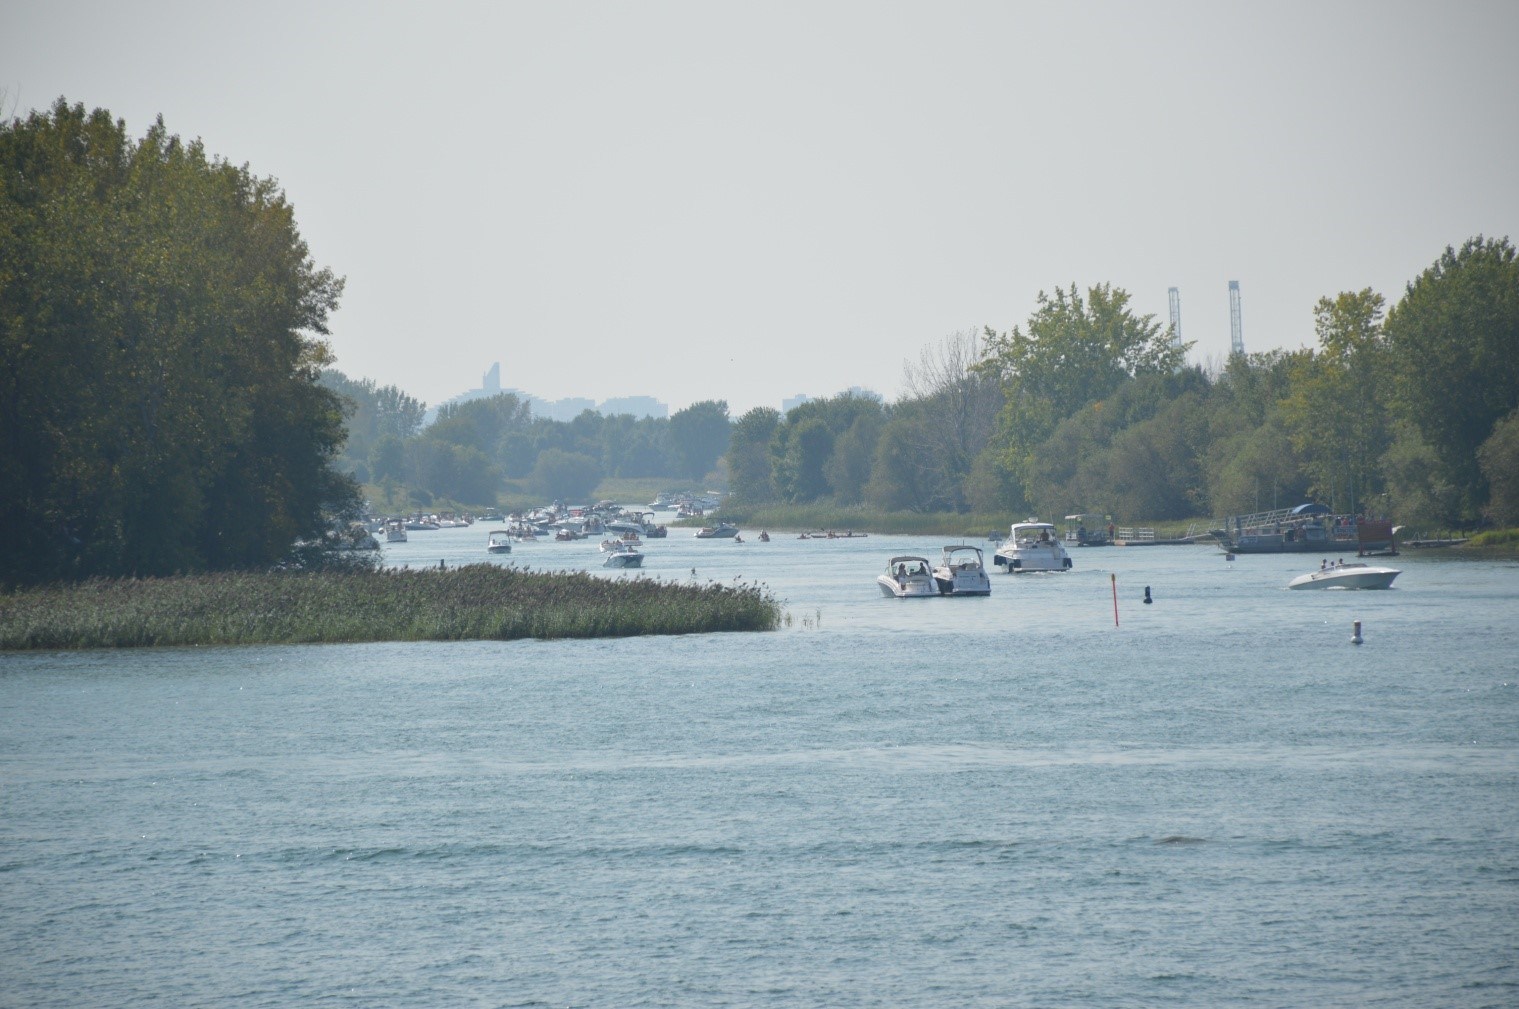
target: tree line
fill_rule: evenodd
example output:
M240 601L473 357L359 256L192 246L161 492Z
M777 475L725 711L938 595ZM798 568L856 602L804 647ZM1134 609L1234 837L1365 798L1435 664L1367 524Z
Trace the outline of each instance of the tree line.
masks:
M1519 267L1511 243L1478 237L1443 252L1389 311L1383 296L1369 289L1323 297L1312 309L1314 347L1231 357L1217 366L1186 365L1187 350L1153 316L1134 313L1128 292L1105 284L1041 293L1028 320L1010 329L955 333L928 347L904 368L904 394L894 402L852 393L811 401L784 413L762 406L731 420L723 400L700 402L665 421L585 413L569 423L541 419L511 394L445 407L433 425L422 428L423 406L399 393L328 372L325 381L353 402L348 453L358 475L371 481L393 481L457 500L493 500L503 478L523 481L545 497L584 499L604 476L653 476L702 481L717 462L736 505L859 505L881 511L1057 515L1099 511L1134 521L1215 518L1314 500L1341 512L1387 514L1406 524L1453 526L1519 523Z
M1185 365L1186 350L1152 316L1132 312L1128 293L1105 284L1041 293L1030 319L1008 331L953 334L904 369L907 395L893 404L847 396L806 404L785 414L761 407L736 419L726 462L734 497L744 502L863 504L883 510L1038 513L1103 512L1140 520L1204 519L1318 500L1341 512L1390 514L1403 523L1469 527L1485 523L1519 524L1519 269L1510 241L1476 237L1443 252L1391 308L1371 289L1323 297L1312 310L1317 347L1233 356L1216 369Z
M443 405L431 424L424 424L427 406L393 386L378 387L371 379L355 380L330 367L319 380L347 403L348 439L338 463L360 480L424 508L438 499L474 505L495 504L508 480L545 500L585 501L605 478L664 478L676 482L700 482L712 474L728 444L730 426L726 401L697 402L667 418L604 415L588 409L567 423L533 416L529 404L510 392Z
M342 280L313 264L279 186L169 133L160 118L139 141L129 137L123 122L60 99L48 110L0 123L0 523L6 532L0 552L0 584L267 566L287 558L296 542L320 537L332 520L358 506L357 486L330 464L345 436L341 400L315 380L331 356L320 337L342 290Z
M1519 270L1510 240L1475 237L1442 253L1391 305L1371 289L1324 296L1312 310L1316 347L1232 357L1216 368L1185 365L1186 350L1152 316L1135 314L1126 291L1105 284L1041 293L1028 320L1009 329L950 334L907 365L898 401L848 394L806 403L786 413L762 407L731 419L724 400L701 401L663 420L586 413L567 423L538 418L512 394L444 406L427 425L425 406L400 390L336 372L324 335L344 282L313 262L279 186L169 133L160 119L137 141L109 113L58 100L50 109L0 123L0 516L8 533L0 550L0 584L272 566L359 509L362 483L403 489L417 499L493 504L509 480L547 499L585 500L605 477L722 478L738 503L866 505L883 511L1008 513L1106 512L1135 521L1212 517L1317 499L1340 511L1383 512L1411 525L1519 524Z

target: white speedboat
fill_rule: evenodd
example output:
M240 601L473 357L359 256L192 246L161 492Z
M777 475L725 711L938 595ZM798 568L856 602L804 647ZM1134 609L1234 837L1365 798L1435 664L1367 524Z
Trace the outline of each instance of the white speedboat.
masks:
M403 520L393 519L385 523L386 542L391 543L408 541L406 524Z
M726 522L713 526L704 527L695 533L695 537L704 539L717 538L733 538L739 534L739 529L735 526Z
M486 550L490 553L511 553L511 533L506 528L489 531Z
M887 565L886 572L876 579L883 596L899 598L928 598L940 595L938 584L933 577L928 559L918 556L902 555L891 558Z
M639 541L636 536L626 535L625 536L605 539L601 541L599 548L602 553L612 553L630 547L636 548Z
M633 544L624 542L606 552L603 566L611 568L637 568L641 567L644 556Z
M1292 579L1288 587L1292 589L1327 589L1332 588L1355 589L1388 589L1401 570L1387 567L1372 566L1358 562L1345 563L1339 562L1322 566L1320 570L1301 575Z
M984 567L982 549L967 545L943 546L941 560L932 573L940 594L952 596L989 595L991 591L991 583Z
M995 566L1006 568L1009 573L1054 572L1069 570L1072 566L1072 561L1053 524L1031 518L1026 521L1012 524L1009 536L996 551L993 558Z

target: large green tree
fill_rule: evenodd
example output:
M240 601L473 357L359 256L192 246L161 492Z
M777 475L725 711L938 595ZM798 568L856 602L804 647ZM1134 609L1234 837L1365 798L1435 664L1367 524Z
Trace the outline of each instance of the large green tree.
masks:
M1469 239L1459 250L1447 248L1440 258L1409 285L1403 299L1389 312L1384 329L1396 371L1397 409L1431 448L1444 480L1460 492L1459 514L1446 516L1448 520L1477 519L1486 500L1486 484L1477 460L1477 449L1492 435L1497 422L1519 407L1519 262L1508 239Z
M1391 384L1390 363L1382 328L1384 298L1369 288L1319 300L1314 311L1315 329L1320 345L1319 353L1305 352L1293 357L1291 393L1281 402L1282 414L1294 447L1312 481L1308 492L1339 510L1355 512L1374 500L1382 489L1380 461L1391 442L1391 425L1386 403Z
M1488 516L1492 521L1507 527L1519 526L1519 411L1515 411L1495 426L1493 435L1478 448L1478 460L1490 489Z
M806 402L790 410L772 438L770 448L772 485L780 499L794 503L805 503L836 495L842 488L845 499L856 500L862 491L863 473L869 469L885 408L875 396L843 393L833 397ZM830 472L845 485L841 488L831 482ZM853 428L854 436L843 437Z
M270 564L286 555L297 540L319 535L331 515L354 507L357 489L330 465L344 437L342 402L316 381L330 354L319 338L343 288L341 280L314 266L278 184L207 154L200 142L183 142L157 121L140 141L130 140L123 122L60 99L50 110L0 123L0 518L9 532L0 559L0 581L11 583L95 575L148 574Z
M733 426L726 458L730 489L735 499L749 503L767 503L774 497L769 449L770 443L781 423L780 412L771 407L755 407L740 417Z
M669 424L669 437L684 476L699 480L712 470L719 458L727 451L731 428L726 400L697 402L671 416Z
M1001 381L1004 400L993 441L1002 466L1025 486L1036 462L1034 453L1060 422L1085 406L1111 397L1126 381L1137 376L1173 373L1183 368L1187 345L1177 345L1151 315L1137 316L1129 309L1129 293L1102 283L1089 288L1084 298L1073 283L1068 290L1057 289L1053 297L1040 291L1036 310L1025 325L1001 335L989 329L985 332L985 351L979 369Z

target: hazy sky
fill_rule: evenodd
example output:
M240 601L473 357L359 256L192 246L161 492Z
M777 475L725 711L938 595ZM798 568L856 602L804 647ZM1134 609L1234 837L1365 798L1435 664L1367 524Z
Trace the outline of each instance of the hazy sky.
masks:
M1136 311L1168 322L1167 288L1177 286L1194 361L1221 360L1229 349L1228 281L1240 281L1246 350L1312 345L1312 307L1320 296L1372 287L1393 303L1444 248L1477 234L1519 238L1519 3L830 3L340 3L11 0L0 13L0 88L8 115L46 107L59 97L112 111L139 138L159 113L170 130L283 185L315 261L348 279L330 337L339 368L435 403L476 386L492 361L502 362L502 383L545 398L653 395L677 410L697 400L726 398L734 415L800 393L823 397L857 384L897 398L904 364L954 332L1026 322L1041 290L1106 282L1130 291Z

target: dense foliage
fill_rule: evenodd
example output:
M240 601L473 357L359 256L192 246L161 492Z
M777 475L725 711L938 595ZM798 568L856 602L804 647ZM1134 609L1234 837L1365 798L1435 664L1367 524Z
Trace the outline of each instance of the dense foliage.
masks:
M447 407L426 430L374 439L368 467L376 481L394 480L457 500L482 500L501 479L520 479L539 496L570 498L604 478L663 476L673 481L726 477L734 506L747 514L889 513L1011 515L1095 512L1155 522L1210 518L1316 500L1339 511L1385 513L1408 525L1458 526L1510 520L1517 485L1512 418L1519 405L1519 273L1509 242L1477 239L1445 252L1389 312L1383 296L1369 289L1322 297L1311 310L1313 347L1233 357L1214 369L1184 365L1186 348L1152 317L1133 314L1128 292L1102 284L1041 294L1028 321L1005 332L956 333L929 347L904 372L904 396L895 402L849 393L804 403L786 413L758 407L730 422L723 401L701 402L665 421L584 414L567 424L538 419L511 394ZM385 416L377 404L355 411L358 418ZM722 473L709 473L720 450Z
M1477 239L1447 253L1415 282L1392 312L1370 288L1322 298L1312 311L1317 348L1234 357L1216 371L1184 366L1185 349L1150 317L1132 314L1127 293L1104 285L1042 294L1028 323L1001 334L988 329L980 341L957 333L906 370L906 397L890 405L849 396L808 403L786 414L754 410L737 421L727 459L736 504L753 514L773 503L896 511L1062 515L1089 511L1155 521L1213 517L1318 500L1338 510L1389 514L1408 524L1453 525L1514 521L1519 495L1519 268L1509 242Z
M297 540L319 535L331 515L353 507L356 488L328 465L344 436L341 403L315 380L328 355L320 335L343 287L340 279L312 264L289 205L273 180L260 178L168 133L161 120L134 142L121 121L60 99L50 110L0 124L0 522L6 530L0 582L15 583L96 575L149 574L267 565L283 557Z

